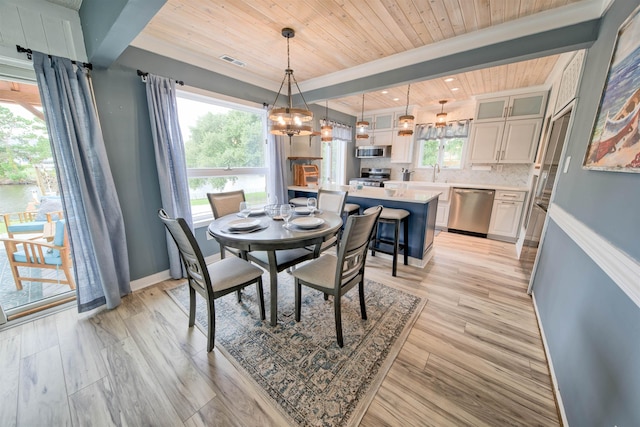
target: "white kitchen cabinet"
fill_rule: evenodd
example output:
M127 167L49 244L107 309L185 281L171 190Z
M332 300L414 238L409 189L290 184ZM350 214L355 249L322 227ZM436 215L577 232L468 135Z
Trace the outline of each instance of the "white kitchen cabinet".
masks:
M438 206L436 216L436 220L435 224L437 229L447 228L448 223L449 211L449 207L450 207L448 202L441 202L439 199Z
M391 163L412 163L413 159L415 129L413 134L409 136L399 136L398 133L401 129L399 122L400 117L406 115L411 115L416 116L415 109L406 109L394 111L393 124L394 130L392 151L391 154Z
M379 131L392 130L394 126L394 113L390 112L392 113L377 114L373 116L372 122L372 126L375 131Z
M542 119L523 119L481 123L472 126L471 139L472 148L470 158L470 163L533 163L542 124Z
M393 130L387 130L383 131L375 130L370 137L370 145L379 146L389 146L393 144Z
M475 123L479 123L487 121L495 121L501 119L517 119L542 118L545 111L547 96L547 92L535 92L524 94L479 100L476 109Z
M501 240L514 241L516 240L522 215L525 192L513 191L496 191L490 222L488 233L488 237L495 238Z
M362 139L356 139L356 146L391 146L393 143L393 120L394 116L392 112L386 114L372 115L364 117L364 120L369 122L368 134L370 138Z
M505 125L504 121L498 122L490 122L471 125L471 135L470 133L471 148L470 159L471 163L497 163L499 160L499 153L501 149L502 138Z
M533 163L542 124L542 119L525 119L521 120L506 120L499 162L502 163Z
M397 134L393 136L393 142L390 163L411 163L413 155L413 146L414 136L398 136Z

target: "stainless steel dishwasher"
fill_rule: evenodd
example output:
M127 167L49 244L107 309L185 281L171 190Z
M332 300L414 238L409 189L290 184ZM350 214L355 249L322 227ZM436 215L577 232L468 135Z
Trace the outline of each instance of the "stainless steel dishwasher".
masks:
M448 231L454 231L467 232L486 237L489 227L495 191L484 189L460 188L453 187L448 224Z

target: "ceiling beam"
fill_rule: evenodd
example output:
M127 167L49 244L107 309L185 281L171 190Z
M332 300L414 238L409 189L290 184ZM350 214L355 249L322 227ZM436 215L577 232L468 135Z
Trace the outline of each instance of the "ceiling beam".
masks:
M31 93L19 91L9 90L0 90L0 101L9 102L14 102L20 104L24 103L34 105L41 105L40 96L36 93Z
M166 2L168 0L84 0L79 12L88 60L96 67L107 68L115 61Z
M24 103L17 103L23 108L31 113L38 118L43 121L45 121L44 114L43 112L35 108L33 105Z

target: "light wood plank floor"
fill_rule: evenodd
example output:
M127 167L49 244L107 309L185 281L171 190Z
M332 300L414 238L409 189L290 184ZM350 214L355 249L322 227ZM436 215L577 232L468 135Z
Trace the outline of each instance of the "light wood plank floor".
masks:
M187 329L187 318L162 290L176 282L168 281L132 294L117 309L80 315L68 310L0 332L0 426L72 425L235 426L279 426L287 424L218 351L206 353L206 338L197 328ZM389 259L368 258L367 278L426 296L429 300L363 419L361 426L559 425L549 374L531 299L526 294L528 280L515 255L514 245L442 232L436 239L434 258L424 270L399 265L398 277L392 278Z

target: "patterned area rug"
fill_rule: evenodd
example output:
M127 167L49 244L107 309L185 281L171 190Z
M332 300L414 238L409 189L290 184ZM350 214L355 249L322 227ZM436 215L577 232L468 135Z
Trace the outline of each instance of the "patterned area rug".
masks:
M332 298L325 302L320 292L303 287L301 322L295 323L293 277L282 272L279 277L278 326L269 326L269 292L268 275L263 275L267 321L260 321L254 285L243 291L242 303L238 305L235 293L216 300L216 347L226 355L239 370L249 376L284 415L296 426L349 426L358 424L427 300L367 279L365 287L368 321L361 320L357 288L352 289L343 298L342 312L344 348L338 347L336 340ZM166 291L184 311L188 313L188 286L184 284ZM206 336L207 317L204 300L198 294L197 323Z

